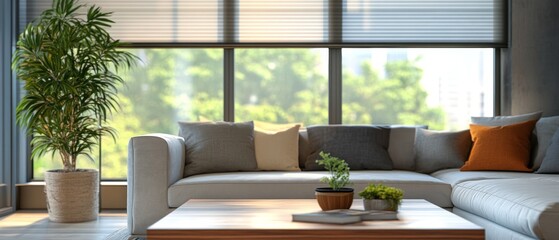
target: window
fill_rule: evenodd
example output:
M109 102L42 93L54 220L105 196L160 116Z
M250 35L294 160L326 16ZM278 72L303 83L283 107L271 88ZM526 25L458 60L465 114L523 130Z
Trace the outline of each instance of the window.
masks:
M114 37L131 44L131 50L143 60L138 67L122 74L127 83L120 91L120 110L113 114L110 124L120 132L116 141L104 137L96 158L102 158L102 179L124 179L126 175L127 145L131 136L155 132L177 134L177 121L226 120L244 121L253 120L276 122L300 122L306 125L333 123L356 124L427 124L432 129L465 129L470 115L489 116L493 115L494 48L507 47L507 1L449 0L427 1L389 0L310 0L306 1L210 0L177 1L157 0L122 1L118 0L80 0L86 4L95 4L112 13L115 24L109 30ZM19 30L51 5L52 0L27 0L18 4ZM42 171L55 167L59 162L46 159L33 161L33 178L42 179ZM98 163L82 160L80 167L97 167Z
M293 122L308 124L328 124L328 70L327 66L328 54L328 49L263 49L235 49L235 120L240 121L258 120L263 121L284 123Z
M493 49L465 48L410 49L402 48L370 48L366 49L344 48L342 52L342 124L387 124L428 125L430 129L448 129L452 130L468 128L469 116L493 116L493 66L494 62ZM102 179L125 179L127 171L127 148L129 139L137 135L156 132L174 134L178 132L177 121L224 120L223 49L205 49L149 48L151 49L131 49L142 61L130 71L121 73L127 83L120 88L120 109L113 114L109 124L118 130L118 139L103 138L101 147L102 167ZM327 124L329 112L328 99L328 49L292 48L240 48L234 50L234 91L235 121L257 120L282 123L299 122L306 126L314 124ZM62 167L56 154L53 160L50 155L33 161L33 179L42 179L44 170ZM98 168L98 163L82 158L79 162L79 168ZM98 150L91 157L98 159Z
M130 71L121 73L126 82L119 90L119 99L120 109L113 114L109 122L110 126L117 128L118 134L115 142L109 137L103 138L101 146L102 168L102 179L125 179L127 175L127 148L129 139L133 136L149 133L159 133L178 134L178 121L197 121L205 119L223 119L223 50L219 49L133 49L132 50L142 61ZM33 179L42 179L44 170L62 167L60 161L56 155L53 160L50 156L46 156L41 159L34 159L33 166ZM82 158L78 162L80 168L97 168L98 163ZM97 160L98 153L92 157Z
M403 49L399 48L383 49L376 49L343 49L342 55L343 69L342 118L344 123L403 124L415 124L428 125L430 129L449 129L454 130L468 128L470 116L493 116L494 49L479 49L471 48L457 49L446 48L430 49L426 48L416 49Z

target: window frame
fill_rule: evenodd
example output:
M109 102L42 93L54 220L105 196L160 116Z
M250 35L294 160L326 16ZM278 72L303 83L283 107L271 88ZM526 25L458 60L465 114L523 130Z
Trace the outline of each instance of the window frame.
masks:
M341 33L342 17L339 13L343 7L343 0L331 0L329 3L331 16L339 16L330 18L329 25L331 42L327 44L299 43L235 43L231 41L226 41L222 43L167 43L155 42L131 43L125 48L218 48L223 49L223 86L224 96L223 101L224 121L232 122L235 118L234 100L235 86L234 76L235 72L234 66L235 62L234 51L238 48L328 48L329 53L328 72L328 124L342 124L342 48L492 48L494 52L494 102L493 109L494 115L501 115L504 102L502 96L505 86L502 74L503 66L501 55L505 54L501 49L507 47L510 42L502 43L422 43L417 42L403 43L372 43L368 44L360 43L353 44L349 43L341 43ZM30 139L19 126L14 126L15 132L10 136L11 142L15 145L12 149L14 163L17 163L19 171L17 175L18 182L43 181L33 178L33 161L30 157ZM237 18L238 10L234 1L225 1L224 7L224 19L232 20L223 26L224 39L228 40L235 39L236 27L234 23ZM19 29L19 1L11 0L13 6L12 13L14 22L12 31L13 47L17 38L16 30ZM20 98L22 89L21 85L14 76L10 82L12 86L11 91L11 97L16 105ZM510 27L510 9L508 1L504 1L504 7L503 20L505 25ZM102 144L99 146L99 166L102 165ZM506 39L510 39L510 30L505 26L504 33ZM126 179L100 179L104 181L126 181ZM15 111L11 110L10 115L15 118Z

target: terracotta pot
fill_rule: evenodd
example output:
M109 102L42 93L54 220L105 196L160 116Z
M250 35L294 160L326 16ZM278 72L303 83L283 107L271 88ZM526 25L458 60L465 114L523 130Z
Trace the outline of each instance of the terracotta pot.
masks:
M397 211L398 209L398 205L396 204L393 205L389 200L373 199L363 199L363 203L364 209L368 211L372 210L387 211Z
M99 175L97 170L91 169L79 169L75 172L65 172L61 170L53 170L45 172L45 191L47 199L47 207L50 220L56 222L63 222L67 223L74 222L80 222L96 220L98 216L99 206Z
M353 202L354 190L351 188L343 188L335 191L331 188L317 188L315 191L315 195L319 205L323 211L338 209L349 209Z

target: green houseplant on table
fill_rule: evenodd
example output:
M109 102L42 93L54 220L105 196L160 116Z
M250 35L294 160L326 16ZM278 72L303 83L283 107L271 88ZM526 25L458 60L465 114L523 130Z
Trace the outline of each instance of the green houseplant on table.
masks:
M397 211L402 200L403 196L403 192L401 189L390 187L380 184L370 184L362 191L358 194L363 198L363 203L365 210L380 210Z
M45 10L35 22L26 26L25 30L19 37L11 66L24 84L25 95L17 106L16 115L18 124L23 127L32 138L31 142L33 159L50 152L53 156L58 153L65 169L51 170L45 172L45 189L50 220L57 222L79 222L97 219L98 207L99 175L97 170L76 168L78 156L83 155L94 161L89 154L98 144L101 137L107 135L114 137L115 130L105 125L107 117L117 106L117 86L124 80L115 73L119 68L129 68L137 58L133 55L119 49L123 44L110 36L106 29L113 23L109 18L111 13L102 12L100 8L95 6L88 7L78 4L76 0L55 0L51 9Z
M328 183L329 187L327 188L316 188L315 193L316 198L322 210L344 209L348 209L351 207L353 200L354 189L344 187L350 183L349 179L350 171L348 164L342 159L332 156L328 153L320 152L319 154L322 159L316 160L316 163L323 166L328 171L330 176L321 178L321 182Z

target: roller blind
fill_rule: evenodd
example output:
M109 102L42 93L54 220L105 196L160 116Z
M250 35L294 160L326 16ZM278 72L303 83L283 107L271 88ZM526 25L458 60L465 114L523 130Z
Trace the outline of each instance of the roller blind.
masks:
M421 43L452 43L456 42L467 43L501 43L505 41L504 30L505 26L504 5L503 1L476 0L353 0L347 0L343 13L343 42L372 42Z
M280 46L341 46L387 44L413 45L418 44L475 44L479 46L498 47L507 45L506 0L261 0L80 0L81 3L98 5L105 11L114 12L113 19L115 23L110 31L114 37L130 43L179 44L186 46L250 46L258 44ZM22 0L19 5L20 31L42 11L50 6L52 0Z
M82 0L78 3L100 6L104 12L114 12L111 19L115 22L109 31L114 38L133 43L140 43L159 42L163 43L184 42L219 42L222 37L221 24L222 10L217 0L128 0ZM41 12L51 6L53 0L26 0L24 5L20 4L20 27L20 32L24 30L25 24L38 17Z
M237 40L241 42L325 42L328 36L328 5L327 1L321 0L289 0L273 1L251 0L238 0L238 10L236 13L238 21L237 28L238 35Z

